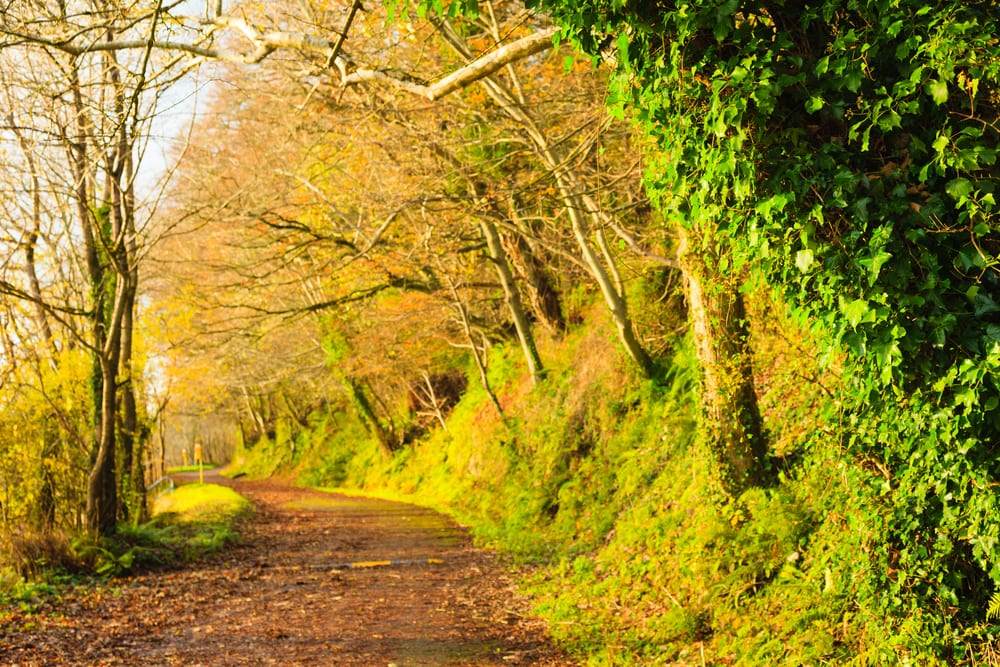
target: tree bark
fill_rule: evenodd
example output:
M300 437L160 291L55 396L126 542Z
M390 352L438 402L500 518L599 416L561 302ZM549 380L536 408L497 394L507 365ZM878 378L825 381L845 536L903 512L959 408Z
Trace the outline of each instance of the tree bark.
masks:
M495 267L505 295L505 299L512 316L521 346L534 384L539 384L544 376L544 370L537 349L531 328L524 309L517 286L514 281L496 226L485 217L480 220L480 226L486 239L490 259Z
M528 242L521 234L511 232L501 236L511 264L524 282L532 311L540 324L553 335L558 335L565 331L566 324L559 295L546 271Z

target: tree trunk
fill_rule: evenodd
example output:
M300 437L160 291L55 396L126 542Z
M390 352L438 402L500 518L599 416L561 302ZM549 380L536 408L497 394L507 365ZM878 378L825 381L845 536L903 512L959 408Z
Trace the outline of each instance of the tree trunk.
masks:
M112 535L115 531L118 512L118 500L115 458L115 424L117 412L116 399L117 393L115 383L117 368L117 363L112 364L102 359L102 378L100 412L98 420L99 428L96 456L88 480L88 488L86 514L88 529L103 535Z
M457 315L479 373L482 385L501 419L506 421L503 409L489 381L485 357L485 343L481 349L475 338L475 334L466 305L462 299L453 280L449 276L448 281L450 291L454 301L454 309Z
M116 530L119 508L119 501L116 459L118 439L119 396L118 375L121 361L122 341L122 324L128 294L132 289L128 274L115 273L101 263L99 271L91 276L94 299L93 326L94 358L100 369L100 381L95 388L95 400L100 396L99 404L95 406L95 423L98 428L96 451L88 483L87 527L103 535L113 534ZM95 222L102 239L102 247L107 248L109 244L105 234L105 222L101 216L96 216Z
M103 535L113 534L116 529L119 509L119 498L116 460L119 400L118 375L121 361L122 339L122 325L127 295L133 288L127 275L118 275L115 281L102 267L94 287L96 298L94 310L94 335L95 349L93 353L100 368L99 392L95 389L100 395L99 405L95 405L95 422L98 426L96 454L88 481L88 496L86 513L88 528Z
M128 136L123 101L116 96L117 111L121 120L115 163L115 174L111 184L113 227L119 237L116 250L116 270L123 276L117 286L122 302L120 325L120 370L121 414L122 490L125 502L121 503L123 520L141 521L146 517L145 487L142 463L138 413L133 372L133 340L136 297L138 286L138 253L135 224L135 203L132 185L134 176L131 143ZM116 71L112 80L120 88Z
M680 231L679 254L685 277L690 318L698 357L702 372L703 433L718 465L720 481L730 493L736 494L747 487L763 483L768 476L767 449L754 384L750 335L742 295L732 278L720 278L716 270L719 259L719 249L688 238L695 233L682 227Z
M505 299L512 316L521 346L534 384L539 384L544 376L544 371L527 317L504 251L499 234L494 224L484 217L480 222L480 226L486 239L490 258L495 267L505 294Z
M88 156L88 121L78 71L75 66L70 70L74 117L75 138L69 149L75 183L76 215L81 226L88 276L92 295L91 330L90 346L92 359L91 384L93 399L93 416L94 440L91 453L92 467L88 478L87 491L86 524L89 530L110 535L115 530L117 514L117 492L115 474L115 422L117 415L117 398L116 378L118 362L118 341L109 347L108 307L107 298L109 291L105 267L99 254L95 230L99 234L105 222L97 212L91 210L91 177ZM112 364L108 354L109 350L114 355Z
M244 399L246 407L257 433L250 433L256 436L251 443L246 437L243 445L249 448L255 444L262 438L266 437L268 432L268 424L267 417L264 413L266 406L263 400L250 393L249 389L245 386L241 386L240 389Z
M161 404L156 422L157 430L157 435L158 451L151 467L153 471L148 482L154 482L165 475L166 465L165 466L167 428L165 408L165 404ZM240 420L241 428L242 431L242 420Z
M55 416L49 413L42 416L45 421L42 425L42 441L39 456L39 466L38 470L40 485L35 526L39 531L48 532L55 528L56 518L56 480L51 461L57 454L59 448L60 436L58 428L54 424Z
M120 435L122 458L122 491L126 500L122 505L122 517L124 521L132 520L138 522L144 519L146 513L144 476L142 472L142 457L140 451L138 415L135 387L132 375L134 290L134 286L129 289L130 293L126 298L129 303L126 307L122 323L121 372L123 379L121 383L121 431Z
M21 244L24 254L24 269L28 283L28 288L33 304L34 318L49 353L51 366L58 374L58 354L36 267L36 248L41 232L41 224L43 213L41 198L42 190L33 148L11 117L8 121L17 139L28 166L32 184L32 227L25 231ZM36 528L46 532L54 528L56 517L56 482L52 469L51 461L59 452L60 436L59 429L54 426L56 418L54 411L49 411L42 418L42 441L39 454L39 466L38 471L40 486L35 520ZM40 378L42 372L39 367Z
M399 441L395 434L382 424L375 411L362 386L352 378L345 377L344 382L359 413L364 423L375 438L383 455L387 458L391 458L399 446Z
M538 321L553 335L560 335L565 329L565 320L559 296L543 266L528 242L521 234L508 233L501 236L511 264L523 280L531 307Z

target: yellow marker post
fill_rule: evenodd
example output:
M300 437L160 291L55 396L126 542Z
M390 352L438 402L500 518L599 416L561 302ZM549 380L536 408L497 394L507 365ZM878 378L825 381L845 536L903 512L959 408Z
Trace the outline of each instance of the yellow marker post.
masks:
M199 479L200 483L204 483L203 474L203 468L202 447L200 443L196 443L194 446L194 457L195 461L198 465L199 469Z
M186 448L182 450L182 454L183 466L186 467L188 466L188 453Z

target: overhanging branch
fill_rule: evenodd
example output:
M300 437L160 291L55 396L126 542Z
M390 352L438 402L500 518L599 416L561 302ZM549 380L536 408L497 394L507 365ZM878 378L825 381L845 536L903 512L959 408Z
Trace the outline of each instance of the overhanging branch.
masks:
M246 64L258 64L277 50L293 50L323 58L327 66L335 66L340 74L340 85L345 87L367 83L384 84L433 101L491 75L509 64L552 48L558 28L549 27L498 47L432 84L403 73L373 68L359 67L342 48L353 13L335 41L307 33L292 31L262 31L240 18L219 16L203 22L210 34L226 28L239 33L251 46L245 51L215 48L204 43L151 38L102 41L47 36L0 25L0 33L22 44L32 44L55 49L76 57L89 53L143 49L178 52L199 58Z
M375 82L388 84L434 101L467 86L496 72L511 63L523 59L552 48L558 28L551 27L506 44L476 59L445 77L432 84L421 84L408 77L380 70L358 69L345 77L342 82L344 86L366 82Z

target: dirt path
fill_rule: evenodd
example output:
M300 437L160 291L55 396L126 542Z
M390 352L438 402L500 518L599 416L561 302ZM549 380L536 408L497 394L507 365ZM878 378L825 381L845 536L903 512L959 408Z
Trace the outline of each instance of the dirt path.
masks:
M431 511L403 504L350 498L290 487L274 481L248 482L225 482L254 501L257 514L244 530L245 540L223 556L180 570L115 580L107 588L80 590L34 615L15 615L0 632L0 665L36 666L73 665L279 665L371 667L525 665L565 667L574 664L546 641L544 625L529 618L509 579L490 553L473 548L467 535L446 518ZM389 566L341 568L350 562L396 560Z

